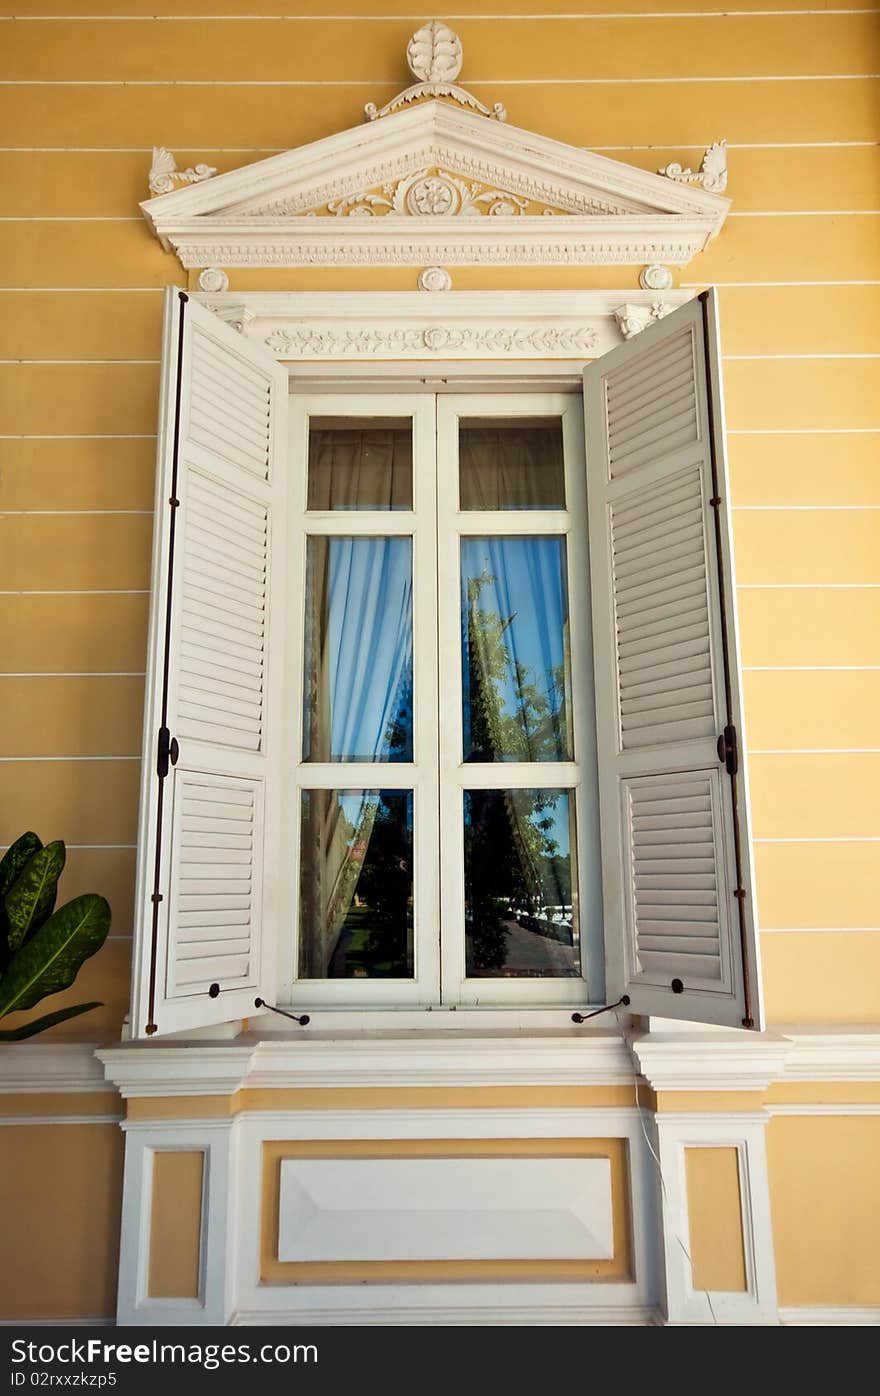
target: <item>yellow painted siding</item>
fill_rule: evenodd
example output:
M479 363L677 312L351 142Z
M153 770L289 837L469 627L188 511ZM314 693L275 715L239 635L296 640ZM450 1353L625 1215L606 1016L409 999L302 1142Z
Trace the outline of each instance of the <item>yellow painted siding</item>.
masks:
M768 1128L768 1151L779 1301L781 1305L880 1305L880 1266L876 1263L880 1241L880 1209L877 1205L877 1168L880 1157L880 1117L849 1118L835 1117L774 1117Z
M0 1276L0 1313L5 1320L55 1317L89 1319L115 1315L119 1224L121 1201L123 1140L117 1124L38 1124L0 1126L3 1167L0 1171L0 1190L4 1219L4 1259ZM63 1182L59 1179L57 1160L63 1152Z
M160 1150L152 1154L152 1180L150 1218L150 1242L147 1291L150 1298L199 1298L200 1265L205 1155L203 1151L187 1150Z
M685 1149L685 1159L692 1283L695 1290L727 1292L743 1292L747 1288L743 1237L738 1152L732 1147L690 1147Z

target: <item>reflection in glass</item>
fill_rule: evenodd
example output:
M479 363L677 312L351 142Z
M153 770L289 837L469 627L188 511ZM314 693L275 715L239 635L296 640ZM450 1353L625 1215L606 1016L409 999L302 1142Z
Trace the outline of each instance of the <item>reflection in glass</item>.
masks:
M307 549L303 759L317 761L413 761L412 540L408 537L381 538L309 537Z
M412 418L375 419L311 418L309 426L308 510L404 510L413 508L412 468Z
M569 725L570 663L565 539L549 537L464 538L461 544L461 625L463 692L463 752L465 761L552 761L572 759Z
M464 510L512 510L565 508L564 456L561 418L526 418L513 419L461 419L459 429L460 508Z
M358 791L308 790L302 796L299 977L316 979L413 977L413 797L411 791Z
M568 790L473 790L464 792L466 974L470 977L573 977L581 974L574 843L574 810Z

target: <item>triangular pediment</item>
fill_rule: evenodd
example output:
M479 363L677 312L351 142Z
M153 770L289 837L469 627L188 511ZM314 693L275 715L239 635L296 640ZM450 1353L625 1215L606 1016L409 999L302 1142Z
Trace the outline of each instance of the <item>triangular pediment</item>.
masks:
M206 166L180 174L166 164L151 187L171 190L140 205L159 240L189 268L252 266L517 263L578 264L645 263L686 264L721 229L730 201L704 188L687 172L657 174L518 128L462 102L469 95L449 84L423 82L402 95L381 118L227 173L205 177ZM172 188L175 177L190 181L181 189Z

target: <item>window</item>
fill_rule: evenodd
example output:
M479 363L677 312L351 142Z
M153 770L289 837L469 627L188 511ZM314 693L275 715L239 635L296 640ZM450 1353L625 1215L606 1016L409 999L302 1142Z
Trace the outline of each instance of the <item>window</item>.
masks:
M576 399L427 395L293 401L295 469L289 460L287 371L182 293L168 293L136 908L133 1020L137 1037L250 1016L285 983L296 1002L417 1005L567 1004L600 997L626 995L633 1011L752 1027L761 1025L745 786L738 752L742 731L713 298L701 296L585 370L583 470ZM286 933L295 903L301 909L296 953ZM601 861L603 946L596 930Z
M288 683L296 750L285 786L295 794L282 846L294 849L290 915L282 917L280 998L302 1006L580 1004L603 995L601 909L594 709L589 618L583 428L580 394L412 394L291 398Z

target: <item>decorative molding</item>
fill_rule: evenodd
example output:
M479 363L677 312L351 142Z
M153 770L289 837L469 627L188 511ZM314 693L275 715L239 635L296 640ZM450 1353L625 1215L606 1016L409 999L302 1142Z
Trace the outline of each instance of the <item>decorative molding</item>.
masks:
M163 195L175 190L175 181L185 184L193 184L200 183L218 174L217 168L204 163L200 163L181 171L177 169L175 157L165 147L153 147L152 162L148 180L149 188L153 195Z
M630 340L640 333L650 324L663 318L670 313L674 307L666 301L655 300L649 305L627 303L615 310L614 315L624 339Z
M787 1058L793 1045L787 1038L771 1031L760 1034L728 1030L711 1032L636 1032L628 1039L645 1081L656 1091L763 1091L773 1082L783 1079Z
M539 1158L285 1158L280 1165L277 1253L278 1261L533 1260L610 1260L614 1255L611 1164L608 1157L579 1158L546 1156Z
M829 1027L824 1029L784 1025L778 1030L784 1033L792 1045L785 1072L786 1080L808 1082L831 1081L880 1081L880 1031L875 1025Z
M880 1306L782 1306L779 1310L780 1323L784 1326L880 1326Z
M727 143L725 139L713 144L706 150L699 171L694 173L690 168L683 168L680 163L674 162L659 170L659 174L679 183L698 184L709 192L720 194L726 189L728 177L727 160Z
M338 217L374 217L381 211L386 216L440 217L444 216L519 216L528 208L529 199L502 189L482 189L479 184L469 184L444 169L425 167L394 183L385 184L381 192L362 190L327 204L328 214ZM318 216L319 210L307 210L307 216ZM541 209L543 214L556 213L560 210Z
M441 21L432 20L417 31L409 41L406 51L407 65L417 82L379 109L373 101L365 105L365 119L374 121L423 98L449 97L460 105L503 122L508 117L502 103L495 103L491 109L454 82L461 70L463 55L462 46L457 34Z
M140 207L152 230L188 269L252 266L523 265L685 265L720 231L730 205L716 194L539 135L504 125L433 97L371 123L145 201Z
M779 1324L765 1135L767 1118L746 1115L720 1119L709 1114L681 1118L660 1113L651 1117L662 1184L659 1201L664 1263L667 1325L694 1324ZM690 1148L718 1147L736 1149L739 1181L739 1203L746 1288L741 1292L698 1290L693 1283L689 1206L686 1172L686 1152Z
M242 1045L149 1046L134 1044L102 1049L98 1054L109 1080L115 1083L124 1098L208 1094L225 1095L246 1088L367 1087L428 1087L502 1085L634 1085L633 1058L618 1034L580 1035L576 1033L491 1035L474 1031L435 1033L423 1028L385 1038L361 1032L315 1035L310 1029L295 1038L267 1039Z
M452 166L455 175L487 188L501 184L500 196L516 197L540 206L539 213L623 216L645 211L644 205L621 198L613 199L590 188L576 188L556 169L536 170L531 163L512 161L503 150L490 152L473 149L443 131L449 117L437 115L438 132L431 131L426 137L427 143L400 148L394 157L366 167L359 166L323 182L263 203L245 199L226 209L227 216L240 215L253 219L319 215L325 208L330 216L336 216L336 207L346 202L357 203L381 188L382 194L371 207L394 206L394 192L398 183ZM419 216L401 203L397 213Z
M208 293L227 292L229 284L228 274L218 268L210 267L202 271L198 279L198 286L201 291Z
M258 228L254 222L223 227L221 241L211 221L182 225L173 246L181 264L187 271L220 264L227 267L355 266L359 267L414 266L434 261L452 266L587 266L632 265L652 259L684 266L706 245L706 229L695 220L673 219L662 229L651 219L609 219L599 216L589 219L570 217L534 219L542 228L526 227L527 218L482 220L448 218L352 220L309 217L299 220L263 220L271 226ZM485 226L492 229L492 241L472 231ZM384 230L379 238L371 230L374 225ZM413 225L418 223L418 238L413 238Z
M2 1094L78 1093L106 1091L109 1095L116 1093L112 1082L107 1080L95 1055L97 1043L22 1043L4 1045Z
M201 298L206 305L282 360L297 362L419 362L424 360L518 362L545 360L568 361L575 367L622 342L614 313L620 292L458 292L439 289L430 292L276 293L232 293ZM633 292L633 304L649 318L655 293ZM665 303L670 309L692 298L691 291L670 292ZM429 268L432 282L449 275L443 267Z
M222 320L240 333L244 333L248 326L255 318L253 312L240 303L232 303L220 306L212 304L208 307Z
M639 276L639 285L643 290L666 291L672 288L673 282L673 275L669 268L660 264L653 264L642 269Z
M273 1298L276 1305L235 1311L229 1321L232 1326L455 1326L661 1326L659 1312L654 1305L602 1302L599 1284L473 1284L448 1284L333 1286L299 1286L263 1295L267 1306Z
M436 266L424 268L418 277L418 286L420 290L433 293L452 290L452 275L444 268Z
M326 358L390 357L395 359L432 354L448 356L452 353L473 357L492 357L591 358L597 353L598 333L590 328L555 329L551 328L513 329L498 327L470 328L452 328L442 325L431 325L421 330L275 330L263 342L278 358L295 359L304 356Z

